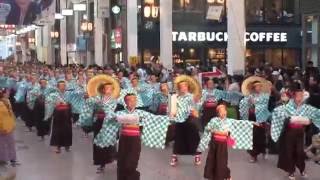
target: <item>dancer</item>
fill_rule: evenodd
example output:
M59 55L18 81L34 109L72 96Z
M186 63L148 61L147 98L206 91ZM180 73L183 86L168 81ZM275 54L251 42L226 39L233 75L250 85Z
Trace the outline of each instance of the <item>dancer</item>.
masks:
M109 76L105 75L100 75L95 77L88 82L88 91L90 98L86 100L85 104L80 115L79 123L88 133L88 129L92 129L93 126L94 135L94 139L99 133L105 120L106 115L114 112L116 108L117 104L117 99L119 95L120 91L120 86L117 80ZM105 165L111 163L115 160L116 156L116 148L114 145L112 146L102 148L93 143L93 159L94 165L99 166L96 173L101 173L104 171ZM106 122L104 126L108 126L108 124L113 122Z
M199 83L190 76L182 75L175 79L174 85L178 91L177 102L176 101L177 108L176 112L170 112L170 116L175 118L177 123L175 125L175 136L174 143L173 152L170 163L171 166L176 166L178 162L178 155L191 155L195 156L194 161L195 165L201 165L201 159L200 152L197 152L197 147L199 143L200 139L199 131L200 129L195 122L199 115L197 110L199 109L199 105L196 101L201 98L201 91Z
M125 110L118 112L110 116L108 114L106 118L109 122L105 120L102 128L96 137L94 143L101 147L106 147L113 146L116 142L118 130L121 128L120 133L119 147L118 152L117 175L118 180L140 180L140 173L137 169L141 151L141 143L148 147L153 148L164 149L167 129L170 123L170 118L166 116L157 116L142 110L136 109L137 102L137 98L135 94L127 94L125 97L125 104L126 102ZM143 133L140 131L143 125ZM117 121L111 120L113 119L117 119Z
M215 83L213 79L205 79L205 83L206 87L202 92L202 98L201 102L203 103L202 115L203 114L201 119L202 121L202 125L204 128L207 124L211 119L211 118L216 117L216 109L218 102L222 100L228 102L229 102L229 95L227 91L225 91L219 90L215 88Z
M304 103L304 91L300 83L295 83L292 90L293 94L293 98L287 104L277 107L274 111L272 115L271 134L272 139L276 142L279 142L279 151L278 168L279 168L287 172L290 180L295 180L295 171L296 167L298 168L302 177L307 177L305 170L305 163L304 140L304 132L305 126L312 123L320 129L320 110Z
M240 113L241 119L245 120L249 120L260 124L259 126L255 126L253 132L253 149L247 152L251 155L250 162L255 163L259 154L263 154L266 159L266 132L267 122L270 118L271 114L268 109L269 97L269 92L271 92L271 86L270 82L262 78L255 76L251 76L244 81L242 85L242 91L245 96L240 102Z
M45 97L45 120L48 121L52 118L51 127L51 134L50 145L56 147L55 153L61 153L61 147L65 147L65 151L69 152L72 144L72 115L71 110L72 112L71 105L72 103L71 98L74 92L70 91L66 91L66 82L61 80L57 84L58 91L50 94L48 97Z
M252 149L252 140L253 122L247 121L236 120L227 118L227 109L225 105L222 104L217 106L217 112L219 117L212 118L206 127L205 126L205 131L198 148L198 152L202 152L209 146L209 151L206 162L204 173L204 178L212 180L231 180L231 175L230 170L228 167L228 145L236 149Z
M39 82L39 86L35 86L29 93L27 97L27 102L29 107L32 111L33 117L36 127L37 131L37 136L41 137L41 141L43 141L45 136L49 134L50 128L50 123L49 121L45 121L44 117L45 115L45 97L49 97L50 93L56 91L53 89L48 87L47 85L48 83L46 79L40 79Z

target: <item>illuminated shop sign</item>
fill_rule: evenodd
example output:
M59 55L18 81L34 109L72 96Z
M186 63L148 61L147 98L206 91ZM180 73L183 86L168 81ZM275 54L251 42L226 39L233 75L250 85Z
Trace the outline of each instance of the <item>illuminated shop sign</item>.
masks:
M175 42L223 42L227 42L228 38L228 36L227 32L173 32L172 34L174 43ZM246 32L244 37L247 43L248 42L270 42L283 43L288 41L287 38L287 33L285 32Z

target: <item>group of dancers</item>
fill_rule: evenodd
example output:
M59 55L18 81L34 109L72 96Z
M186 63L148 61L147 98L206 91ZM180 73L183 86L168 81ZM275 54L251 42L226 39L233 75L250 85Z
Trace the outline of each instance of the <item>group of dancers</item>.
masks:
M236 149L247 150L250 156L250 162L255 163L258 159L258 154L266 155L266 134L267 128L271 123L271 138L280 145L278 167L288 173L289 179L295 179L295 169L298 168L302 177L306 177L305 166L304 139L304 127L312 123L320 129L320 110L306 104L303 87L300 83L295 83L291 89L285 102L270 112L268 106L272 84L263 78L255 76L250 77L242 83L242 93L220 90L216 88L214 79L206 78L202 83L193 77L185 75L178 75L170 82L157 82L155 75L151 75L150 81L141 78L134 72L124 78L122 71L115 74L95 74L92 70L72 72L67 70L63 73L45 70L18 75L15 69L5 71L0 67L0 86L6 88L16 116L24 120L27 127L31 130L35 126L39 137L43 140L46 135L50 135L50 145L54 147L57 154L61 153L61 147L68 151L72 145L72 129L73 123L81 127L85 133L94 133L93 147L93 159L94 165L98 166L97 173L102 173L106 165L117 160L117 174L118 180L140 180L140 173L137 169L141 151L141 145L152 148L163 149L173 140L173 150L170 165L174 167L179 164L178 155L194 155L194 165L200 165L202 153L209 147L204 173L204 177L211 180L231 180L231 174L228 164L228 146ZM238 106L237 113L231 117L228 112Z

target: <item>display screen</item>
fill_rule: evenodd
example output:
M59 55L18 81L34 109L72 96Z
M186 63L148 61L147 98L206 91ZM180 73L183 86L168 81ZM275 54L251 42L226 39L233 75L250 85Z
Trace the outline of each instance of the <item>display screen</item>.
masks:
M41 25L54 22L55 14L55 12L56 0L0 0L0 24L21 25L21 26L26 25L34 24L39 25Z

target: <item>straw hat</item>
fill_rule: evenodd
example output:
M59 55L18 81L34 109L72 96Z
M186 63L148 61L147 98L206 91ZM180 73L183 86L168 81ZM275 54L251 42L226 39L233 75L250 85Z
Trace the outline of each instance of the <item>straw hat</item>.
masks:
M255 84L258 83L262 85L262 92L266 93L270 93L271 92L272 84L271 82L261 77L255 76L250 76L250 77L244 80L242 84L241 90L242 90L243 95L247 96L247 95L251 94L252 89L253 89Z
M190 93L191 93L196 97L200 99L202 95L202 92L200 84L197 80L190 76L185 75L181 75L177 77L174 82L174 86L177 91L178 89L178 87L179 83L183 82L187 82L189 86Z
M89 97L100 95L99 94L98 88L103 84L107 83L111 83L114 89L113 90L112 97L114 98L118 98L120 94L120 85L118 81L114 78L110 76L106 75L98 75L90 79L87 85L87 90Z

